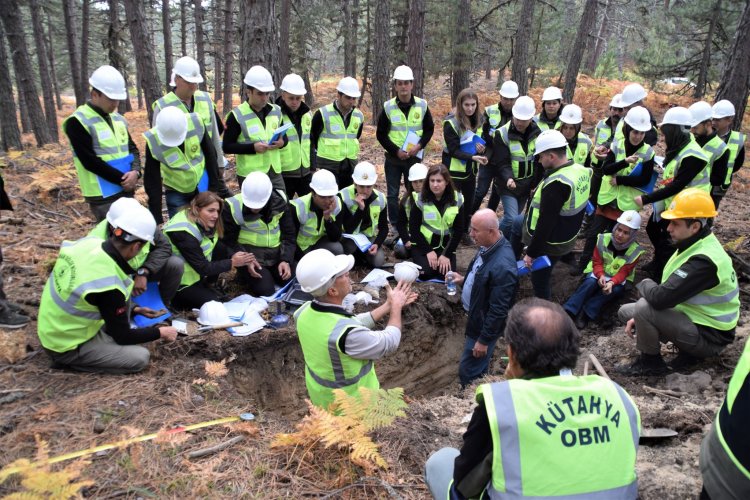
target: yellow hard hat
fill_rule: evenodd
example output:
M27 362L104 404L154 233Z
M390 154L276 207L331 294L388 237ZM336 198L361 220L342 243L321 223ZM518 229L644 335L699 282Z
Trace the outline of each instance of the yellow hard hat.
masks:
M668 219L701 218L714 218L717 214L713 200L708 192L695 188L687 188L675 196L668 210L662 212L661 217Z

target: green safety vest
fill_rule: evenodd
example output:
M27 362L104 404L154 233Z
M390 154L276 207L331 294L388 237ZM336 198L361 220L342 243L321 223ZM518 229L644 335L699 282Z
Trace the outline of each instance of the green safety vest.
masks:
M524 150L522 143L519 141L509 139L509 129L512 123L510 120L498 130L502 141L509 149L511 162L511 166L514 180L526 179L534 175L534 163L535 143L536 137L532 139L527 145L528 151Z
M205 158L201 147L201 143L206 130L199 116L191 112L188 116L188 130L183 145L184 151L178 147L170 147L163 144L159 138L154 127L143 134L152 156L160 163L160 168L163 184L178 192L192 194L197 189L199 182L205 171Z
M198 226L197 223L191 222L187 217L187 210L183 209L170 219L164 228L164 233L176 232L181 231L186 232L193 236L199 243L204 256L209 261L211 261L213 251L218 241L218 236L215 232L211 237L205 235ZM180 284L180 290L200 281L201 277L195 269L190 264L185 261L184 266L184 270ZM182 255L178 247L172 244L172 250L174 255L178 256Z
M589 137L580 131L577 137L576 151L571 151L569 144L567 150L568 157L578 164L584 165L592 147L592 143Z
M360 126L364 121L364 115L359 109L355 108L351 111L351 115L348 127L345 126L343 118L332 102L319 110L323 121L323 130L320 135L317 146L317 156L329 160L339 162L345 159L357 160L360 148L359 140L357 136Z
M238 144L249 144L257 142L268 143L272 137L274 132L280 125L282 121L281 108L275 104L270 104L272 110L265 116L265 126L246 100L231 111L240 127L241 131L237 140ZM280 161L280 149L273 149L263 153L247 154L235 154L237 175L243 177L247 177L249 173L257 171L268 173L271 169L278 174L281 170Z
M104 324L98 307L85 300L89 294L118 290L128 299L132 291L133 281L102 248L103 241L97 237L86 237L74 242L64 241L56 262L42 293L38 318L38 335L41 343L46 349L59 353L69 352L94 337Z
M350 395L357 395L360 386L375 390L381 388L371 360L356 359L341 351L338 344L341 336L353 327L363 326L357 319L343 313L320 312L311 307L312 302L306 302L294 313L298 336L304 356L306 385L311 402L318 407L328 408L334 400L333 389L341 389Z
M280 220L285 212L281 211L273 214L268 224L263 221L259 213L253 215L253 220L245 220L243 213L243 203L241 193L226 199L230 212L235 223L239 226L240 230L238 237L238 243L265 248L278 248L281 243L281 237ZM287 198L285 192L277 189L276 191L286 202Z
M722 429L722 421L731 417L732 411L738 395L746 380L750 372L750 342L746 342L745 347L741 356L737 364L727 389L726 397L717 415L715 423L715 428L720 442L729 457L736 466L739 471L750 480L750 471L742 465L733 452L729 443L727 442L725 434L729 429L729 423L726 422L726 429Z
M607 145L611 141L613 133L612 128L607 124L606 120L600 120L595 127L594 136L594 146ZM591 155L591 165L595 167L599 165L599 159L594 154L594 148L592 148Z
M128 263L133 270L137 270L141 268L146 260L151 249L151 243L146 242L137 255L128 261ZM107 229L109 224L107 220L102 220L86 235L98 238L103 241L108 239L108 233Z
M719 284L712 288L701 292L682 303L675 306L677 310L683 312L694 323L725 331L735 328L739 318L739 289L734 269L731 260L714 234L710 234L695 243L685 250L678 250L671 256L664 269L663 275L665 281L674 273L691 257L699 255L709 258L717 268Z
M612 237L612 233L603 233L598 235L597 244L597 249L602 259L604 271L605 275L610 278L616 275L623 266L632 264L638 260L645 251L635 240L622 255L614 256L614 252L609 247ZM584 271L584 275L593 271L593 261L590 261ZM628 281L633 282L635 275L635 269L626 277Z
M291 203L296 213L300 226L296 241L301 250L305 251L311 246L315 245L325 233L325 224L319 220L316 214L312 209L312 193L308 193L307 195L293 199ZM335 200L336 206L331 216L334 221L341 210L341 199L336 195Z
M290 127L286 133L288 141L287 145L283 148L278 150L279 154L280 167L282 174L301 173L304 175L310 170L310 134L312 117L312 113L308 112L301 116L301 139L295 126ZM282 113L282 125L291 124L291 119L286 115Z
M455 190L453 202L446 207L442 216L433 201L425 203L420 196L415 197L415 204L422 212L422 223L419 230L426 240L431 245L432 237L436 235L440 237L439 248L444 248L447 242L445 237L449 237L456 217L464 202L463 194Z
M198 114L210 138L213 138L214 129L213 122L215 115L215 106L209 94L200 90L196 90L193 96L194 105L192 113ZM183 112L187 114L191 113L183 101L172 91L160 98L152 104L153 111L160 111L167 107L172 106L180 108Z
M383 193L373 188L376 198L368 207L370 220L371 222L370 227L360 230L361 224L354 230L354 233L362 233L372 239L375 234L376 227L377 229L380 213L386 209L386 198ZM349 210L352 214L356 212L359 207L355 200L356 194L356 188L354 184L341 190L339 194L343 203Z
M730 155L728 159L728 165L727 174L723 186L727 190L732 182L733 168L738 154L744 145L746 139L745 134L737 131L731 131L728 137L726 144L730 151Z
M634 210L638 211L640 209L634 201L634 198L643 194L642 192L631 186L611 185L610 180L617 176L609 175L603 175L600 189L597 200L598 205L602 206L616 200L619 209L623 211L628 210ZM624 136L614 140L611 145L611 151L613 154L616 162L624 160L627 156L625 145L625 140ZM643 141L635 153L639 158L641 163L654 159L654 153L653 148ZM634 170L638 163L634 164L628 164L617 173L617 175L627 176Z
M640 433L640 415L631 397L615 382L595 375L583 376L563 375L531 380L517 379L478 386L476 394L477 401L484 401L492 437L492 477L485 490L490 499L512 500L521 499L584 499L633 500L638 494L635 465Z
M533 121L535 121L540 129L542 131L550 129L549 124L545 121L541 120L541 112L533 117ZM560 130L562 125L558 114L558 117L554 123L554 130Z
M471 173L467 171L467 161L461 160L451 155L448 150L447 145L444 140L443 154L450 156L449 170L452 178L459 180L466 179ZM458 131L462 129L454 115L450 114L443 122L443 125L449 123L460 139L462 134ZM476 164L472 163L472 168L476 170Z
M104 118L87 103L78 107L74 113L65 120L65 122L72 119L77 119L88 132L92 139L93 149L98 158L105 162L121 159L129 155L128 142L129 138L127 120L115 111L109 115L112 123L111 127ZM81 190L84 197L102 197L102 191L99 181L100 177L85 168L73 150L73 158L78 177Z
M533 236L538 220L544 188L555 182L562 182L571 188L570 194L560 211L557 226L547 243L551 245L563 245L575 239L580 229L580 225L590 192L590 182L592 174L592 170L574 163L559 168L544 179L534 191L529 211L526 218L527 232Z
M498 102L485 108L485 111L488 117L489 131L489 135L494 138L495 132L506 123L511 120L507 119L504 120L500 106Z
M705 167L689 183L686 188L693 187L710 193L710 167L709 158L691 135L691 140L664 168L662 184L667 184L672 181L679 169L682 161L688 157L695 157L706 162ZM670 206L674 196L655 202L655 212L660 213Z
M397 97L386 101L383 106L383 111L390 122L390 128L388 137L393 144L400 148L406 140L408 132L412 132L422 138L423 132L423 119L427 112L427 102L423 99L414 96L414 104L409 108L408 118L400 109L397 102Z

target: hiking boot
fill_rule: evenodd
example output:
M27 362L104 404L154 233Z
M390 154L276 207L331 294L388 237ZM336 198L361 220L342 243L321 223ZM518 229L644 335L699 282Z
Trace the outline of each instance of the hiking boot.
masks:
M7 304L10 310L11 311L18 314L26 316L28 313L21 305L11 302L7 302Z
M29 317L15 312L8 308L4 312L0 313L0 328L9 329L17 329L25 327L30 321Z
M668 366L674 371L678 372L687 368L689 368L695 365L701 361L701 359L684 352L680 352L677 356L668 363Z
M574 322L576 327L580 330L583 330L587 325L589 321L589 320L588 316L583 311L583 309L576 317Z
M659 376L667 374L669 370L661 355L650 355L641 353L638 359L632 363L628 365L618 367L614 370L619 374L627 376Z

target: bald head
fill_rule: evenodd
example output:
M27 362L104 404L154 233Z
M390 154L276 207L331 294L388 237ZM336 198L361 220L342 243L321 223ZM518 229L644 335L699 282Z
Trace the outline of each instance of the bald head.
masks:
M490 247L499 240L501 236L497 214L493 210L487 209L480 209L472 216L469 230L471 236L479 246Z

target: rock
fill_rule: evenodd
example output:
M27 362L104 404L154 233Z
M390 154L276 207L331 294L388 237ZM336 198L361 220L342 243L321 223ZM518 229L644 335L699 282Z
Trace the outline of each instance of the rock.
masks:
M96 419L93 426L93 431L98 434L102 433L106 429L106 425L104 423L100 418L96 418Z
M718 392L723 392L726 390L727 384L723 381L720 379L716 379L711 384L714 390Z
M704 390L712 386L712 378L708 373L701 371L696 371L689 375L685 375L677 373L673 373L666 376L665 383L665 387L668 389L693 394L699 394Z

